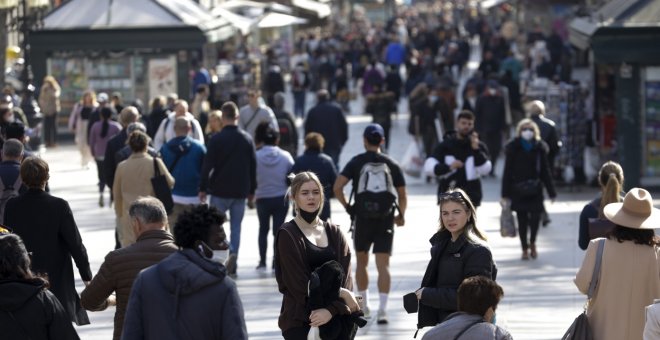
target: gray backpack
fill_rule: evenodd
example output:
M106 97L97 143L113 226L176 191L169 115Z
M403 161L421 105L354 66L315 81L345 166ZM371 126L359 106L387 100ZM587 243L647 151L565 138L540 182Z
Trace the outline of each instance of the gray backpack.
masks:
M0 224L4 223L4 213L5 207L7 203L10 199L19 195L19 190L22 184L22 181L20 175L18 175L16 181L10 186L6 186L0 177Z

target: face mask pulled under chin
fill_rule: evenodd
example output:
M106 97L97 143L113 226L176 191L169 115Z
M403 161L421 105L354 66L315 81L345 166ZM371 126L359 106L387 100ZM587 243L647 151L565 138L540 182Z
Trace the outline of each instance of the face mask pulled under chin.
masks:
M229 256L229 249L223 250L211 250L212 254L211 258L206 257L206 256L203 250L204 247L205 246L210 249L211 248L205 245L203 246L200 243L199 248L200 254L201 254L203 258L210 262L213 262L218 263L224 265Z
M224 265L228 258L229 254L229 250L227 249L225 250L213 250L212 252L213 254L210 260L211 262L215 262Z

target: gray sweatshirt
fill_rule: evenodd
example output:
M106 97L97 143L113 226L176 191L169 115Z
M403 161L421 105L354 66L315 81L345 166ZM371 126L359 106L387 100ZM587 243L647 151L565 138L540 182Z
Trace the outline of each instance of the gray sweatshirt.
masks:
M265 145L256 151L257 175L257 185L255 193L255 198L271 198L284 196L288 188L287 181L287 177L294 163L292 156L287 152L276 146Z
M258 125L263 122L268 122L271 127L279 132L279 128L276 117L271 108L262 103L261 98L259 106L256 110L249 105L247 105L241 108L239 112L239 127L248 132L253 139L255 138L255 132Z
M449 315L445 321L439 324L424 334L422 340L453 340L462 330L467 329L457 340L513 340L512 336L504 329L491 323L484 321L482 316L460 312ZM482 320L483 322L475 323Z

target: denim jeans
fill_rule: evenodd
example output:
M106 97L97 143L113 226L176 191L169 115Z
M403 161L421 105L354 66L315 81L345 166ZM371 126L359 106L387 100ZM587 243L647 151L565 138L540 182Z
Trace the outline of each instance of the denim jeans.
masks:
M259 236L258 240L260 257L259 265L265 265L268 245L268 234L270 227L270 221L272 216L273 228L273 235L275 236L280 227L284 223L288 210L289 204L283 195L278 197L266 198L261 198L256 200L256 206L259 223Z
M223 198L211 195L210 204L224 213L229 212L230 232L229 236L230 244L230 253L238 256L238 252L240 243L241 224L244 216L246 204L246 198Z
M302 90L304 91L293 91L294 103L294 111L295 117L297 117L304 118L305 114L306 105L306 90Z

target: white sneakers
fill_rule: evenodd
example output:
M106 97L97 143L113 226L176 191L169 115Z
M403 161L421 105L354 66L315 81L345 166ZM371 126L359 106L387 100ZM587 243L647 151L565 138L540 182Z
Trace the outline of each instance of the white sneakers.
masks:
M385 310L381 310L379 309L377 313L377 324L387 324L388 322L387 315Z
M364 299L358 301L359 306L364 315L365 318L370 318L370 311L369 307Z

